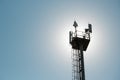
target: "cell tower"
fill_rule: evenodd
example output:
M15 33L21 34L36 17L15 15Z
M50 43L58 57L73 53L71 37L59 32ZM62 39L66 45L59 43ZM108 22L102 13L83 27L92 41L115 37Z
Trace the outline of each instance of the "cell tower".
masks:
M75 20L73 25L75 28L75 32L70 31L69 34L69 43L71 44L72 48L72 80L85 80L85 75L84 60L84 56L83 51L86 51L90 41L90 33L92 33L92 25L90 24L88 24L88 29L85 29L85 31L78 31L77 29L78 25L76 21Z

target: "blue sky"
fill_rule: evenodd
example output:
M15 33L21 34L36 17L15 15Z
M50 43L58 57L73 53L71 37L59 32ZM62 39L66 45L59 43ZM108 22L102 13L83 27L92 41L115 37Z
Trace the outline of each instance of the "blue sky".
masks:
M80 27L87 27L87 24L90 23L93 25L92 39L87 50L84 54L85 60L85 66L86 80L120 80L120 61L120 57L119 59L120 53L120 42L119 44L120 38L119 33L120 27L120 0L0 0L0 80L72 80L71 50L71 46L69 44L69 31L73 28L72 25L75 19L77 21Z

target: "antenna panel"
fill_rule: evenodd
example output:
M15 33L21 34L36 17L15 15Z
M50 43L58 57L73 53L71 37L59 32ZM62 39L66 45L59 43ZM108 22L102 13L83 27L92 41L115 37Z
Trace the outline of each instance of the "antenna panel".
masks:
M93 33L92 32L92 25L90 24L88 24L89 32Z

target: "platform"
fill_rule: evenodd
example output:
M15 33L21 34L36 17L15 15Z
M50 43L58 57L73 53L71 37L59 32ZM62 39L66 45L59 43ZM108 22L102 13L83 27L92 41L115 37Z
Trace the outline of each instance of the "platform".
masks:
M90 41L89 39L82 38L76 37L72 37L72 39L71 44L73 49L75 49L80 50L80 46L84 45L83 46L83 51L86 51Z

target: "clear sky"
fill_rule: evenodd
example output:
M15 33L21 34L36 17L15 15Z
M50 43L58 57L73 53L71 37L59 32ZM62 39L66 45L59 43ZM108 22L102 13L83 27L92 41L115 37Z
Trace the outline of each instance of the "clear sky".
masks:
M0 0L0 80L72 80L72 72L71 57L71 47L69 44L69 31L73 28L72 25L75 19L77 21L80 27L87 27L87 24L90 23L93 25L92 39L86 52L84 52L85 62L85 66L86 80L120 80L120 35L119 37L120 31L120 0Z

